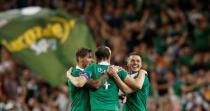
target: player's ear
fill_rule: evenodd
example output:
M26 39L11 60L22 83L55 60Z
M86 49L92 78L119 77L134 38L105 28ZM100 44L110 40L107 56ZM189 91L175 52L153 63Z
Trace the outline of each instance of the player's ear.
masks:
M128 56L126 59L126 66L128 66L129 58Z
M78 57L78 62L82 61L84 59L82 57Z

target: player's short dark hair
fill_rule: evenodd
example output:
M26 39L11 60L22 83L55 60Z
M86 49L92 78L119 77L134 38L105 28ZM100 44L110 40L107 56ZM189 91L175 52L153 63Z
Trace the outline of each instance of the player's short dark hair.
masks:
M107 59L111 56L111 52L109 51L111 51L109 47L105 46L101 46L99 47L98 47L95 53L96 59L98 60L102 60Z
M136 52L132 52L128 54L130 55L128 57L132 56L133 55L140 56L141 57L140 53Z
M139 56L142 61L141 54L137 52L132 52L130 53L129 54L127 60L128 62L129 57L134 55Z
M83 58L88 54L92 53L92 50L87 48L81 48L77 50L76 54L76 58L77 62L79 61L79 57Z

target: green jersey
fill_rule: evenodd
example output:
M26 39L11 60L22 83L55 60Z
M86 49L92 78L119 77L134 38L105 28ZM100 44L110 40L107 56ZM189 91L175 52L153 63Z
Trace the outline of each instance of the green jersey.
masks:
M71 107L71 111L89 111L90 107L89 109L89 90L85 87L80 88L76 87L72 84L70 80L68 80L68 84L70 95L72 100ZM74 67L72 70L72 74L74 77L78 77L82 71L81 69L77 68Z
M144 82L142 88L133 93L132 93L127 96L127 100L123 108L123 111L147 111L146 104L147 98L149 95L150 85L149 80L147 76L145 76Z
M118 111L118 93L119 89L113 78L110 76L108 80L96 90L89 90L90 92L90 103L91 111ZM91 64L87 66L85 70L86 75L89 75L86 77L89 77L94 80L101 77L108 68L109 66L107 63L106 65L100 64ZM118 72L119 76L122 80L126 79L124 78L129 74L124 70L122 70Z

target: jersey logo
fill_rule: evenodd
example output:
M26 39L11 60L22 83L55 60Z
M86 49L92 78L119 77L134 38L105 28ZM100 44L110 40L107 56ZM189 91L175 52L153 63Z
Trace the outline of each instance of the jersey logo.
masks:
M110 84L106 81L104 85L105 86L105 90L107 90Z
M98 72L100 73L104 73L106 70L101 69L103 68L98 68Z

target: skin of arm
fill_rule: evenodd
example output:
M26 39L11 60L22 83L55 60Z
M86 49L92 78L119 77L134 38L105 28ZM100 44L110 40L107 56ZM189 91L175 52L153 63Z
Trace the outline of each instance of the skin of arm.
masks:
M116 83L120 89L124 94L129 94L135 91L136 90L131 89L128 85L123 82L117 73L118 72L118 68L114 67L115 66L110 66L110 67L107 72L109 73L107 74L110 74L114 79ZM127 75L126 79L128 77Z
M70 80L75 87L83 87L86 83L88 80L83 76L75 77L71 75L72 71L72 66L67 72L66 74L68 79Z
M112 75L115 81L119 87L125 94L129 94L136 91L137 90L142 88L144 80L145 74L145 72L141 71L139 73L138 77L135 79L132 78L128 76L123 80L125 81L122 81L120 77L119 77L117 73L118 71L118 70L115 66L111 66L108 71L109 74Z
M116 73L112 74L112 75L114 79L121 91L125 94L129 94L135 91L136 90L131 89L128 85L124 83L118 75L119 74ZM128 77L127 75L126 79Z
M74 86L78 87L82 87L86 84L87 86L92 88L97 89L103 84L104 84L107 79L108 79L108 75L106 73L104 74L99 78L95 80L88 80L83 76L75 77L71 75L72 71L72 68L70 68L67 72L67 78L71 81Z
M130 87L135 90L141 89L143 85L144 81L145 75L147 72L146 71L141 69L139 72L138 76L136 76L138 77L134 79L130 77L126 77L124 80L125 83Z
M87 86L92 88L97 89L103 84L105 83L105 82L108 78L108 74L106 73L104 73L101 77L96 79L97 80L88 80L86 84Z

